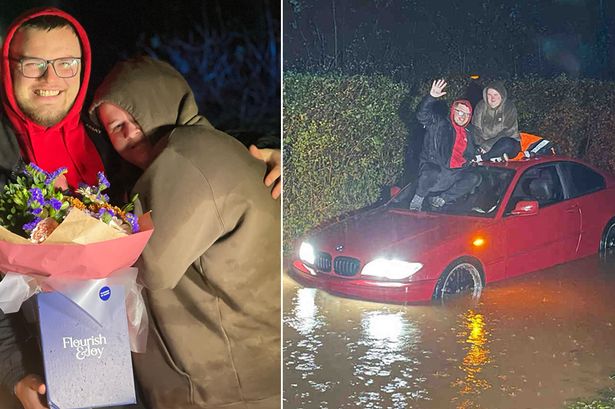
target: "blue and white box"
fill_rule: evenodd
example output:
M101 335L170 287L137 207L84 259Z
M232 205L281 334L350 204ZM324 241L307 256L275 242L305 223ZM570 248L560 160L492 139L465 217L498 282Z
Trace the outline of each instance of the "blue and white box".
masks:
M48 402L51 409L75 409L94 408L135 403L136 399L125 305L124 287L120 285L103 285L95 286L76 303L64 294L59 292L38 293L37 300ZM87 305L85 309L78 304Z

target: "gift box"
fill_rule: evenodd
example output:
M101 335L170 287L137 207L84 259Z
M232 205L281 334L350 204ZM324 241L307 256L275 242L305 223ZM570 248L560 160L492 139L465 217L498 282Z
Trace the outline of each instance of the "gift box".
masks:
M61 409L81 409L136 403L125 302L124 287L102 279L83 282L73 289L69 287L60 292L46 292L37 295L37 303L49 407Z
M62 409L103 407L135 403L134 379L132 373L131 352L144 352L147 338L147 315L141 294L141 286L136 282L137 270L131 267L138 258L153 231L150 214L143 215L138 219L128 211L130 204L121 209L108 203L108 196L101 192L110 186L104 174L98 173L98 186L81 186L74 192L63 192L53 186L65 169L48 172L30 164L0 191L0 270L5 275L0 282L0 308L5 313L17 312L32 295L43 292L36 298L49 406Z

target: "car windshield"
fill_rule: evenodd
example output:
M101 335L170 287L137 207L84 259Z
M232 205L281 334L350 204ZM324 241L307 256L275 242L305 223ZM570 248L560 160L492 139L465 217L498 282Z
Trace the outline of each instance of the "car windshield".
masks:
M486 217L494 217L506 191L514 175L515 171L511 169L489 166L479 166L466 170L469 172L475 172L480 178L479 184L469 193L454 202L448 203L439 208L434 207L430 205L429 195L423 202L422 210L427 212ZM401 190L387 205L396 208L408 209L416 187L416 183L410 183Z

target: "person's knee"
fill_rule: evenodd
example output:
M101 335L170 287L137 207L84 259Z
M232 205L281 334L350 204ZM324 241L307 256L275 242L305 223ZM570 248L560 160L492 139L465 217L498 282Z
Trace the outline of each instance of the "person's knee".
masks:
M482 180L482 176L478 174L474 173L472 175L471 186L470 191L474 193L474 189L478 187L481 184Z
M481 176L475 173L471 173L470 175L469 173L469 178L470 184L474 187L480 184L482 178L481 177Z
M510 157L513 157L517 155L521 150L521 146L520 142L513 138L512 138L507 137L502 139L502 142L505 153Z

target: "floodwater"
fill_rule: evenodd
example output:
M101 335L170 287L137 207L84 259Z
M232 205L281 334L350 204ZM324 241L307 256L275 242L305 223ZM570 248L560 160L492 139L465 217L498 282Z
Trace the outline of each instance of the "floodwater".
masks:
M456 408L513 409L534 408L538 409L561 408L573 400L596 398L601 390L615 389L615 333L615 262L606 267L594 256L502 282L488 285L477 302L465 297L443 305L391 305L354 300L331 295L319 290L302 287L286 275L284 279L283 353L284 357L284 408L412 408L429 409Z

